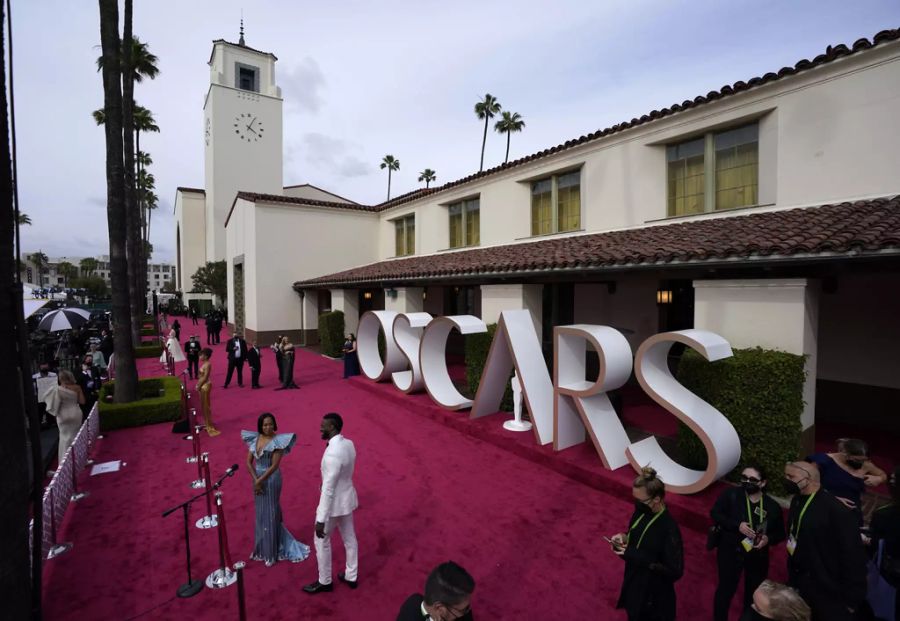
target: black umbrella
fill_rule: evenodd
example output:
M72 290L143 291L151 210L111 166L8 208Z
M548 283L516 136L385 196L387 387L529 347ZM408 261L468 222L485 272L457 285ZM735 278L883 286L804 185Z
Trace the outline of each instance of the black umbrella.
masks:
M79 308L64 308L46 313L38 325L38 329L53 332L73 329L87 323L89 316L88 312Z

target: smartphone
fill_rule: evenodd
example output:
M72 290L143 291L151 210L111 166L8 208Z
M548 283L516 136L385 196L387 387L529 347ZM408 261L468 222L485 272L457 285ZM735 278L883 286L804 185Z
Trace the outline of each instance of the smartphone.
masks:
M622 543L618 541L615 541L608 537L604 536L603 535L603 539L611 545L616 548L622 548L624 547Z

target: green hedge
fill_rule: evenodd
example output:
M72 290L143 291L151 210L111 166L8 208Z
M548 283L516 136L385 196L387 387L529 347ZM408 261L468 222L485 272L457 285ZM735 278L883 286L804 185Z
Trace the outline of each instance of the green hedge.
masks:
M345 324L344 319L344 315L342 311L332 311L320 315L318 321L318 331L321 348L322 353L328 356L335 357L341 357L345 336L344 329Z
M487 332L467 335L465 341L465 351L466 377L470 393L469 397L474 398L497 327L496 323L487 325ZM507 379L507 387L499 409L509 412L513 410L513 397L511 388ZM523 410L523 415L527 416L527 412ZM511 371L509 379L513 377Z
M167 422L177 421L183 416L180 387L180 381L177 377L164 377L139 380L139 400L125 404L107 403L106 396L114 394L115 381L104 384L101 390L99 403L100 425L103 431ZM164 394L160 396L160 390L165 390Z
M679 382L722 412L735 428L740 438L742 448L741 463L729 476L734 480L746 463L759 463L767 472L770 492L784 494L781 473L786 462L797 459L801 444L801 416L804 405L802 394L805 380L804 356L758 348L748 349L735 349L733 357L710 363L693 350L687 350L681 359L677 375ZM706 452L696 435L684 425L680 425L678 440L679 455L687 467L705 468L707 463Z
M162 349L160 343L153 343L148 345L141 345L134 348L135 358L149 358L160 357L162 353Z

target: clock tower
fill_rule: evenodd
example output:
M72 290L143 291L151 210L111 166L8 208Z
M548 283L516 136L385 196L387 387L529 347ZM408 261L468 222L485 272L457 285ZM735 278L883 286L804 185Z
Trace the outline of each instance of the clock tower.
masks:
M210 61L210 84L204 105L205 181L206 201L206 255L209 262L226 259L225 221L238 191L280 195L283 191L282 97L281 90L275 83L274 72L275 56L246 46L242 33L238 44L220 40L214 41Z

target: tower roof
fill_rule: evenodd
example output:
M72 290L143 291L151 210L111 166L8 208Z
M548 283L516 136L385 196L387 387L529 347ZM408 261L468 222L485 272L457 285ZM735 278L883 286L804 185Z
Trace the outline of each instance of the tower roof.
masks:
M209 61L211 64L215 50L215 45L220 43L240 49L271 57L275 61L279 60L274 54L249 47L249 46L231 42L224 39L218 39L213 41L213 49Z

